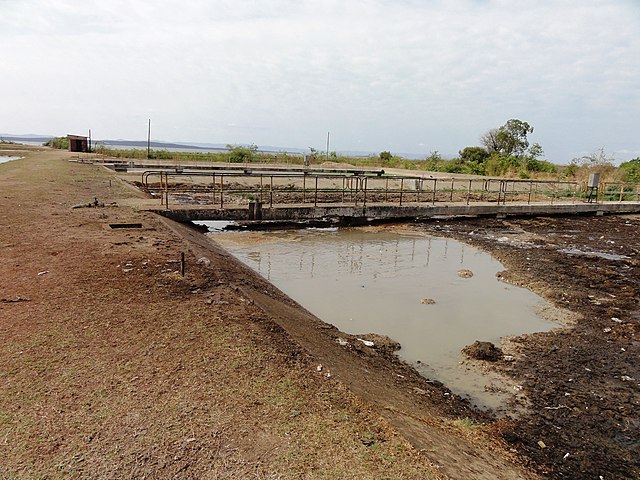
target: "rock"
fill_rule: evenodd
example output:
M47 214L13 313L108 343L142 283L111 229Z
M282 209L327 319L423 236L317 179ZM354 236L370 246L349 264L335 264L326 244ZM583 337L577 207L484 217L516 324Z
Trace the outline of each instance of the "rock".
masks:
M421 300L421 304L429 305L437 303L434 300L430 298L424 298Z
M356 338L366 346L371 347L384 352L392 353L400 349L401 347L400 343L394 340L387 336L376 334L370 333L368 334L360 335Z
M204 257L200 257L196 262L196 264L206 266L210 266L211 262L211 260L206 257L202 256Z
M546 444L541 440L537 442L538 446L542 449L546 448Z
M470 278L474 275L472 271L467 269L462 269L457 272L457 275L462 278Z
M478 360L495 361L503 357L503 352L491 342L485 342L477 341L472 344L463 348L462 353L466 355L469 358Z
M347 346L348 344L348 343L345 339L341 338L337 338L336 341L340 346Z

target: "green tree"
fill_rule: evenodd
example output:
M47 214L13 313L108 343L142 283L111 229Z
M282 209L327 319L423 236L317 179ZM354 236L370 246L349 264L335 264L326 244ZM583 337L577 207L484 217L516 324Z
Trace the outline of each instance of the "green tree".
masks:
M514 156L518 157L524 155L529 145L527 135L533 133L534 129L526 122L516 119L510 119L502 126L498 130L496 138L499 148L499 152L507 156Z
M393 156L390 151L384 151L380 152L379 157L380 160L383 165L388 165L391 161L393 158Z
M257 147L254 143L247 146L235 145L227 144L226 148L228 149L229 153L229 161L232 163L247 163L252 162L255 158L257 151Z
M622 177L623 181L627 182L636 183L640 183L640 157L636 157L636 158L620 164L620 169L622 173Z
M466 162L474 162L478 164L482 164L490 157L490 153L484 148L476 146L466 147L459 152L460 159Z
M69 149L69 141L67 137L54 137L56 138L52 138L45 143L44 142L44 146L48 146L53 148L67 150Z

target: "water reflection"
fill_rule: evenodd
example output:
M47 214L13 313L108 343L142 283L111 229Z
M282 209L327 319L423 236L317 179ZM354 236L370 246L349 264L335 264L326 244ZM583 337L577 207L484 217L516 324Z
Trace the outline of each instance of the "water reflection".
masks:
M461 349L476 340L499 342L500 337L550 329L556 325L538 317L534 307L542 300L530 291L499 282L494 275L504 267L489 255L475 248L453 240L414 234L404 234L387 231L349 229L337 231L321 231L216 233L214 238L232 253L320 318L351 334L374 332L387 335L402 344L400 355L426 375L441 381L458 393L464 393L482 404L495 406L496 401L484 393L484 380L460 367ZM462 278L456 273L463 268L474 272L473 278ZM426 305L420 301L425 298L436 300L434 305Z

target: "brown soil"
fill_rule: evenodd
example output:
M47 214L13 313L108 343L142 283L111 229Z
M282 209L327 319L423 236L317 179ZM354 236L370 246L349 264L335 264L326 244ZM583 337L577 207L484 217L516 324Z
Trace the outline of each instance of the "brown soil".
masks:
M502 221L489 220L441 221L424 225L426 231L458 237L494 252L509 269L503 279L524 284L558 304L583 315L572 329L516 339L515 361L491 364L521 384L534 408L522 417L495 421L397 360L393 340L370 336L350 337L317 319L194 230L132 208L143 195L102 167L68 162L70 153L31 148L27 159L0 165L3 189L0 194L0 337L0 477L185 478L429 478L496 479L537 478L533 470L553 478L632 478L638 475L638 320L637 217L620 217ZM621 261L567 255L556 251L567 246L612 251L629 256ZM186 252L186 276L180 276L180 252ZM142 228L110 229L110 225L140 223ZM374 341L371 348L357 338Z
M437 384L430 383L396 359L394 342L378 337L359 336L375 342L374 348L321 322L192 229L131 208L143 194L101 166L69 162L70 153L31 148L24 153L28 158L0 165L0 339L0 478L446 478L509 479L536 478L495 434L496 425ZM186 254L186 276L180 276L181 251ZM141 224L141 228L110 228L111 224Z
M521 385L532 406L526 415L512 421L502 432L503 438L522 454L530 458L553 478L590 478L619 479L640 478L640 238L640 216L599 217L546 218L501 220L484 219L448 221L443 220L425 225L424 230L440 235L452 236L485 249L498 258L508 270L500 274L503 280L527 287L559 306L578 314L577 320L568 328L512 339L508 346L515 349L513 362L498 362L496 368ZM581 255L577 251L607 253L627 257L620 260Z

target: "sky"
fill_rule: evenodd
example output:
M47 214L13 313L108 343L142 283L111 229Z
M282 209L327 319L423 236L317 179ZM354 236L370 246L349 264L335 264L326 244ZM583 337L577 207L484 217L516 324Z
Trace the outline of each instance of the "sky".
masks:
M90 128L94 139L146 140L149 118L152 140L242 144L325 150L328 132L331 150L425 154L436 151L449 158L465 147L479 145L479 136L515 117L535 127L529 141L541 144L547 160L561 164L603 148L619 162L640 156L640 0L222 0L77 0L0 0L0 132L15 134L86 134Z

